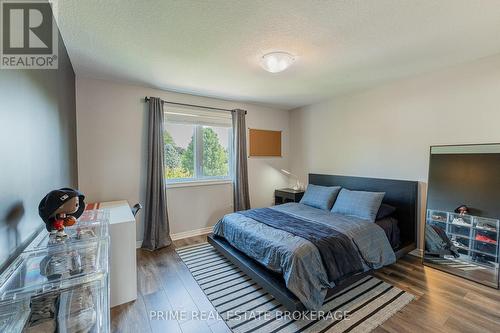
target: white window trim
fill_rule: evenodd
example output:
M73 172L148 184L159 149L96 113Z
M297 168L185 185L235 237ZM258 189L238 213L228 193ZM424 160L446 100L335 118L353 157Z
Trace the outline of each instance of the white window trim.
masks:
M207 186L220 185L231 184L233 183L232 179L214 179L210 180L196 180L186 181L168 182L166 185L167 189L172 188L192 187L203 186Z

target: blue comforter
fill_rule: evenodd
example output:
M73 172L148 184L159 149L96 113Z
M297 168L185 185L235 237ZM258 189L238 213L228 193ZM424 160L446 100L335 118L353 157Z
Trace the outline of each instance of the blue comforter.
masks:
M286 231L275 228L238 213L233 213L225 216L214 226L214 234L224 237L231 245L246 254L271 270L283 275L287 288L298 297L301 302L309 309L319 309L323 303L328 288L333 288L336 283L328 278L328 272L324 265L318 248L310 241ZM330 227L349 238L363 266L363 270L376 269L395 262L395 255L383 230L374 223L353 217L336 214L323 210L296 203L289 203L282 205L270 207L274 210L313 223Z
M274 228L288 232L294 235L305 239L315 245L319 252L329 280L336 282L348 276L362 271L363 267L354 245L348 237L327 224L320 224L269 208L261 208L238 212L238 213Z

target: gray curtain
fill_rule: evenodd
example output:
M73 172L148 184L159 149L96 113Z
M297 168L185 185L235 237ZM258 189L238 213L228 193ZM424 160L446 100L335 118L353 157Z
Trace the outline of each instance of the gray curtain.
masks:
M247 154L246 137L246 130L245 117L246 111L237 109L232 111L233 144L233 154L234 158L233 163L233 181L234 189L233 193L234 199L234 211L238 211L250 209L249 189L248 182Z
M145 221L142 248L153 250L168 246L172 243L169 233L169 224L167 212L167 206L166 187L164 175L165 168L163 135L164 121L163 103L161 99L152 97L149 99L148 126L147 187L145 210Z

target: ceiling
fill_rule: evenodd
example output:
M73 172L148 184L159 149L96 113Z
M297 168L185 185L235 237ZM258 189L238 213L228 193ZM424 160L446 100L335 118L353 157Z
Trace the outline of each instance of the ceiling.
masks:
M241 101L261 103L285 109L306 105L340 94L373 86L392 80L466 62L500 52L500 0L379 0L375 1L361 0L338 1L334 0L155 0L144 1L124 0L65 0L58 2L59 26L76 73L80 76L122 81L168 90ZM259 65L259 56L277 49L297 55L297 61L285 72L274 74L263 71Z

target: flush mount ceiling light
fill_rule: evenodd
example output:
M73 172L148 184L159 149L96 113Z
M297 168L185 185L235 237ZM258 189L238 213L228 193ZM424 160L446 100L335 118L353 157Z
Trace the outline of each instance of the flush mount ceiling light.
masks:
M274 52L268 53L262 56L261 61L261 65L263 68L265 70L272 73L276 73L281 72L285 70L295 61L295 57L290 53L279 51L281 52Z

